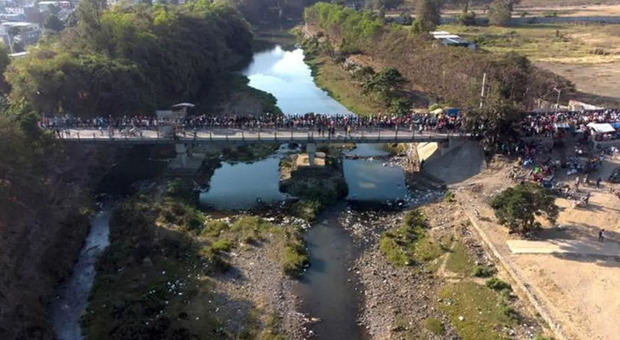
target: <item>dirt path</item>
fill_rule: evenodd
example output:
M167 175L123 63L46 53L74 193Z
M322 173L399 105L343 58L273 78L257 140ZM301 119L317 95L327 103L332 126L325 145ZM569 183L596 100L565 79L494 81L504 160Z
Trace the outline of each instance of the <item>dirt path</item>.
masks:
M606 257L566 254L541 254L529 255L513 254L508 244L517 238L508 234L506 229L495 222L495 217L487 202L495 193L512 184L508 179L508 166L497 165L454 187L457 199L463 210L470 218L486 244L496 255L525 295L527 295L540 314L546 318L560 339L617 339L620 332L620 324L613 322L620 314L620 292L616 289L620 284L620 263L614 257ZM540 235L552 240L560 240L572 239L568 244L590 244L597 234L598 229L604 227L612 237L617 236L619 231L620 212L617 208L618 200L602 188L598 190L589 188L593 192L590 209L574 209L564 200L557 200L562 210L557 222L566 226L562 229L546 227Z

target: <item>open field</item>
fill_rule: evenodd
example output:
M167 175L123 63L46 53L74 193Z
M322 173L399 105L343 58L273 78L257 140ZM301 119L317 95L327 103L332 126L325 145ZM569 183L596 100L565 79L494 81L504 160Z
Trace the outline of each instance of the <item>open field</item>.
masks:
M609 97L610 101L620 101L620 25L608 24L570 24L546 24L526 25L510 27L492 27L449 25L443 25L438 28L459 35L477 43L481 49L496 53L518 52L527 56L537 65L563 76L574 82L578 90L587 93L605 97Z
M559 63L577 63L592 64L620 62L620 25L588 24L536 24L510 27L442 25L438 29L461 35L465 38L475 42L483 49L493 52L503 53L513 51L526 55L534 61L541 61Z
M570 250L577 254L513 254L505 241L517 238L508 234L507 229L497 224L494 214L487 202L490 197L510 184L506 179L509 167L499 163L454 188L457 200L489 247L493 247L495 255L502 259L503 266L512 272L511 276L524 284L519 286L534 296L540 313L548 315L553 322L552 327L560 330L559 339L617 339L620 329L618 323L613 322L620 313L620 294L616 288L620 283L620 268L618 257L590 256L581 254L578 249ZM587 208L571 208L569 202L558 198L557 203L561 210L557 223L563 228L553 228L549 226L537 234L538 238L552 243L556 240L571 240L588 244L596 244L597 231L601 228L607 229L606 242L614 243L618 241L620 216L617 208L619 200L607 191L611 184L605 182L602 188L586 187L581 189L592 193L591 205ZM617 161L606 161L598 175L604 178L618 165Z

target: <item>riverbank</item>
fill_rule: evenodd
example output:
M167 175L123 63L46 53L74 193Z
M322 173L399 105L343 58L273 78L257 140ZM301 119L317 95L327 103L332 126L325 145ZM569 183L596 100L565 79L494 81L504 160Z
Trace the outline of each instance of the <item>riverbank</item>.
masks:
M455 208L453 200L449 196L443 201L429 204L419 209L426 222L411 245L412 255L410 264L400 263L397 256L386 245L386 232L392 233L408 223L410 213L405 213L365 216L373 221L365 224L354 221L348 227L356 232L356 243L365 245L365 249L350 270L359 276L363 287L361 292L364 296L361 322L373 339L405 338L445 339L457 336L464 339L498 339L505 338L530 339L543 331L542 322L533 317L526 305L513 294L511 290L497 291L485 284L490 276L505 277L474 236L467 218Z
M26 184L34 188L25 189L18 195L12 197L17 203L19 209L9 212L8 221L3 218L8 216L3 214L0 223L0 268L3 268L4 279L0 281L0 338L7 339L31 338L52 339L54 335L48 307L55 295L56 286L70 274L89 229L89 219L94 207L92 195L98 181L104 176L115 158L116 151L108 148L101 149L73 147L67 147L61 151L50 152L37 162L37 166L47 170L44 183L31 182ZM45 192L37 193L35 197L30 194L45 187ZM12 206L8 202L3 208Z
M346 108L355 113L362 116L369 116L388 111L387 107L382 103L371 96L363 94L362 88L361 84L353 80L351 74L347 71L339 64L333 61L330 57L323 55L307 55L304 61L311 67L313 76L317 86L329 93L332 98L343 104Z
M522 296L526 297L554 330L558 339L611 339L619 333L618 324L611 322L620 311L619 299L615 287L619 285L620 271L617 258L606 256L595 256L582 253L580 247L561 247L567 253L514 253L509 245L510 241L519 238L509 234L504 226L500 226L485 199L513 184L509 180L512 164L500 159L489 169L455 187L455 197L463 212L467 215L480 238L511 275ZM601 228L605 228L607 239L603 242L617 245L620 228L617 222L620 218L617 208L618 198L608 191L614 185L605 180L620 163L617 159L606 159L598 172L592 175L603 178L601 187L585 186L579 190L591 193L590 205L586 207L572 207L571 202L563 198L555 199L560 211L556 224L550 225L546 224L534 234L534 239L542 242L544 248L570 240L585 247L601 247L596 235ZM557 175L560 183L574 183L574 176Z
M127 338L156 335L167 339L176 336L206 338L281 336L300 338L304 320L302 315L293 312L297 301L290 293L291 277L297 276L307 261L301 235L301 225L290 219L267 219L256 216L233 215L227 216L211 216L195 209L187 199L186 192L176 190L169 183L141 193L118 208L112 218L110 228L110 245L97 264L97 277L83 321L85 333L90 339Z

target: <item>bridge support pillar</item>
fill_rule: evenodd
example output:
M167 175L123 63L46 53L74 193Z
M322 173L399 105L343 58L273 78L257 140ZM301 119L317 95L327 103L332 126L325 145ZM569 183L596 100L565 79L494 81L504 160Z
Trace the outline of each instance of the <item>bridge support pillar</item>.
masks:
M438 143L438 147L440 151L440 155L443 156L450 150L450 147L449 142L443 141Z
M317 148L315 143L308 143L306 146L306 151L308 155L308 161L310 166L314 166L315 165L315 161L316 151Z
M181 143L177 143L176 145L175 143L175 148L177 155L177 157L176 157L179 161L181 166L186 166L187 164L188 152L188 148L185 144Z

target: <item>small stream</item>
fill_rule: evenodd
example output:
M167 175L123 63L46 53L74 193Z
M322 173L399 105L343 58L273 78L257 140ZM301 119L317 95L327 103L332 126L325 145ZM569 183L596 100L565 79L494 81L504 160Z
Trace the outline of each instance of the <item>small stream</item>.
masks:
M87 305L88 297L94 281L96 272L94 267L99 256L109 244L109 223L112 209L111 205L105 205L91 218L91 227L84 244L80 252L78 261L73 270L73 274L58 288L58 297L53 302L51 308L52 321L56 335L59 340L75 340L82 339L80 324L80 318Z

